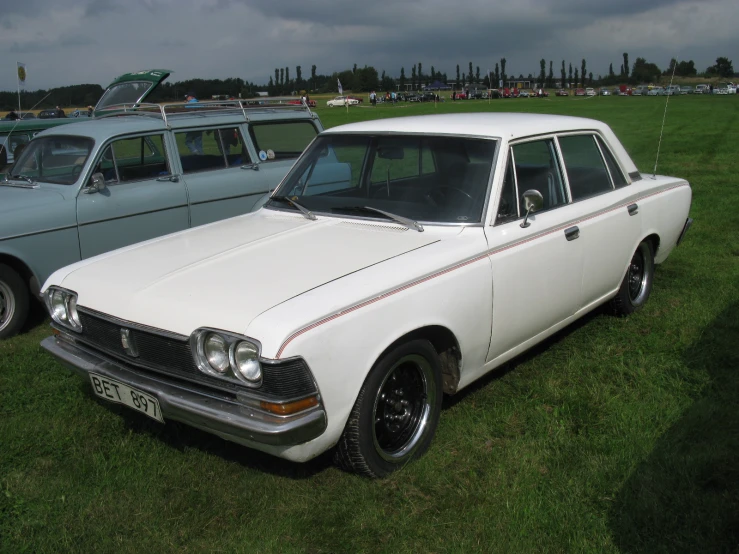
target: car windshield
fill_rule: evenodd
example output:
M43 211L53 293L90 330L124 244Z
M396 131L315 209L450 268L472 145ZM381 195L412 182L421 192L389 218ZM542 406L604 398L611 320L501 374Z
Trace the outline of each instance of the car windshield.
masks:
M424 223L475 223L481 221L497 140L442 136L329 134L317 137L275 193L275 197L287 197L314 213L374 218L383 217L376 209ZM273 200L267 206L279 209L297 209L288 202Z
M20 154L16 151L18 158L6 175L10 178L21 178L25 180L38 181L68 185L76 182L92 149L94 142L91 138L74 136L50 136L46 137L38 137L30 142L25 146Z

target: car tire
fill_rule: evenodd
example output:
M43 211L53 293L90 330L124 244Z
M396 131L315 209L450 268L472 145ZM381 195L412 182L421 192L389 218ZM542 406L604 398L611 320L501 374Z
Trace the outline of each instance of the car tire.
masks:
M22 279L17 272L7 265L0 264L0 339L8 338L18 333L27 319L30 305L30 299L29 292Z
M335 452L335 460L343 469L372 478L381 478L399 469L412 460L419 457L428 449L438 424L442 399L442 377L439 357L431 343L425 340L413 340L395 347L376 362L362 386Z
M640 309L647 301L652 289L654 273L654 256L651 243L646 240L641 242L631 259L626 273L617 294L611 301L611 307L615 315L626 316Z

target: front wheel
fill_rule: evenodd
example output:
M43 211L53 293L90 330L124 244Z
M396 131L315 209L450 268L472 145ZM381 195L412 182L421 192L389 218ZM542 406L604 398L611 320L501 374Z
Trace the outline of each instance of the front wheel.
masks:
M0 263L0 339L4 339L12 336L18 333L27 319L29 308L29 292L20 276L10 267Z
M360 391L336 450L336 460L342 468L373 478L384 477L425 452L433 438L438 422L442 403L441 367L438 355L431 344L424 340L413 340L395 348L382 357L371 370Z
M631 260L618 292L611 302L611 306L614 313L621 316L628 315L640 309L646 302L651 292L654 274L654 259L652 247L650 241L642 241L639 245Z

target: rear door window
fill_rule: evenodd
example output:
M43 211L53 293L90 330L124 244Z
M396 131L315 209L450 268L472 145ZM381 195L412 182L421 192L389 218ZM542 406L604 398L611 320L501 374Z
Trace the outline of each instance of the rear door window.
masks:
M252 163L244 142L242 133L238 127L220 127L218 128L204 128L175 133L175 136L179 155L184 174L223 169Z
M568 178L573 201L577 201L612 190L613 187L600 150L593 135L571 135L558 138Z

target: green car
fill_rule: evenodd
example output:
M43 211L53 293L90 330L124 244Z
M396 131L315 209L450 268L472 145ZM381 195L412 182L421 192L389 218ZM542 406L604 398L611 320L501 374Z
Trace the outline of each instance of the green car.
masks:
M20 150L14 149L15 160L0 182L0 340L21 331L32 299L38 296L42 284L56 270L77 261L171 233L246 213L260 207L313 138L323 129L317 115L306 105L251 103L239 101L165 105L145 104L141 101L170 72L145 72L120 77L103 95L92 118L79 118L74 125L54 126L38 133Z

